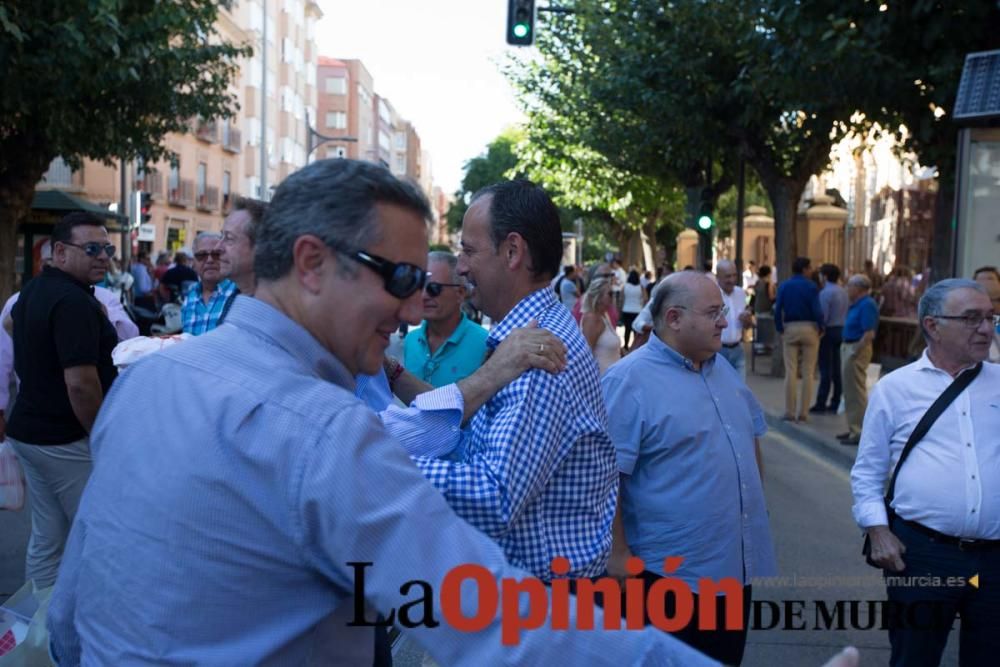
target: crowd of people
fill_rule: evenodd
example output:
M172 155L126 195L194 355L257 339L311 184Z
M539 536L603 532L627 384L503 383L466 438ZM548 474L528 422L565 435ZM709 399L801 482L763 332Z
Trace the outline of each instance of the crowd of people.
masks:
M51 265L27 285L10 310L13 367L20 384L6 431L27 474L33 516L26 575L40 587L55 585L48 616L52 656L59 665L192 662L390 664L385 626L351 621L411 604L409 582L437 586L459 566L476 563L494 580L535 578L552 589L556 580L639 579L646 591L668 576L685 582L695 594L692 617L673 634L647 626L676 612L676 598L645 612L645 630L603 630L603 616L625 612L629 593L594 610L598 631L579 630L573 604L563 630L543 625L505 648L499 618L485 620L476 634L445 624L417 624L405 630L441 664L510 662L520 664L739 664L743 658L754 579L778 572L763 489L760 439L767 429L763 411L745 383L744 337L763 301L773 301L774 323L783 336L791 385L789 418L806 419L817 357L835 359L831 346L820 354L820 334L843 314L840 351L853 372L870 353L872 314L864 275L849 279L846 299L831 287L825 298L809 278L809 260L795 260L793 277L772 290L763 266L747 295L732 262L720 261L714 274L691 270L653 277L626 270L616 258L590 268L563 266L558 210L543 189L525 180L503 181L475 193L463 220L460 254L427 251L428 204L418 188L365 161L316 161L285 179L270 203L238 199L219 235L201 234L193 243L193 270L181 255L157 277L144 256L132 268L137 300L175 281L184 295L183 326L193 337L117 371L110 354L122 336L92 286L104 280L115 251L100 220L83 213L68 215L53 228ZM843 391L864 443L856 472L867 484L854 513L872 539L872 558L895 570L914 543L872 504L892 452L912 427L909 413L861 421L846 371ZM919 302L929 346L924 368L944 377L982 359L978 336L963 348L958 331L981 331L993 312L977 283L943 281ZM969 496L976 517L934 528L978 547L1000 541L999 503ZM699 586L704 581L735 580L741 589L741 628L730 627L727 595L701 604ZM969 443L986 441L1000 416L978 412L955 422ZM934 466L917 462L900 478L897 515L921 523L908 509L917 472ZM995 493L998 452L981 453L974 470L988 479L965 486ZM996 402L996 366L968 385L978 400ZM401 360L384 354L401 323L408 324ZM467 302L493 324L488 330L467 316ZM995 640L981 631L968 641L993 651ZM618 319L635 335L624 357ZM841 390L831 371L821 405ZM358 600L356 564L370 565ZM796 404L794 368L803 375L802 401ZM841 277L834 266L822 272L829 287ZM897 399L877 390L880 411ZM478 609L474 595L462 603L469 616Z

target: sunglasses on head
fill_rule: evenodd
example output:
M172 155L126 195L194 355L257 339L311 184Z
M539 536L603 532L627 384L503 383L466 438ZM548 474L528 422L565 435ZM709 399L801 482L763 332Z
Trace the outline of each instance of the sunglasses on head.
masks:
M463 284L451 283L427 282L424 287L425 292L432 298L440 296L440 295L445 287L463 287Z
M211 251L200 251L195 253L194 256L196 260L203 262L207 260L210 255L213 260L219 260L222 255L222 250L213 250Z
M82 244L78 244L70 242L62 241L64 245L70 246L82 249L88 257L98 257L103 251L109 258L114 256L116 251L116 246L109 244L104 244L96 242L90 242Z
M428 272L416 265L408 263L396 263L368 252L357 250L351 250L334 245L335 249L379 274L384 279L384 289L393 296L399 299L405 299L424 288Z

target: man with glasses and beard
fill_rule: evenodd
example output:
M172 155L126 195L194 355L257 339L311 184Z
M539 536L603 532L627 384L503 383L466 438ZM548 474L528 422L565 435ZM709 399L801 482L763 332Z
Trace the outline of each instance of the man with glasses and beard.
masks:
M218 326L228 301L237 288L235 283L222 275L220 260L224 252L219 247L223 236L213 233L202 233L195 239L194 246L195 270L200 280L188 289L182 309L183 332L197 336L208 332Z
M66 540L91 470L89 436L103 401L117 373L110 357L119 337L93 292L93 285L103 279L115 250L100 219L88 213L78 212L67 215L54 226L52 234L52 264L26 284L12 310L14 369L21 381L19 393L7 425L7 435L21 463L27 479L32 517L32 530L27 553L27 577L39 588L50 586L55 582Z
M404 366L412 374L435 387L439 387L456 382L472 374L482 364L486 351L487 331L467 318L460 308L467 294L464 284L455 271L458 258L449 252L435 251L428 254L429 281L425 286L423 296L424 318L420 327L409 332L404 341Z

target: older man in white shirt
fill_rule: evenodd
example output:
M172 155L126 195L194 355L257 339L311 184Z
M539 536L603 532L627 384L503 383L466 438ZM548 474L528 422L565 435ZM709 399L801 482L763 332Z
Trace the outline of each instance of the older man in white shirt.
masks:
M851 474L854 498L853 517L870 538L872 562L887 571L887 598L901 610L899 622L890 623L891 665L938 665L956 613L961 614L960 657L962 665L994 665L1000 650L1000 485L1000 366L984 363L996 321L986 289L970 280L949 279L932 286L920 300L918 316L928 347L922 358L884 377L874 388L865 415L858 456ZM949 404L903 462L889 495L891 508L888 512L882 495L908 439L932 404L962 372L980 367L976 378Z
M722 347L719 354L726 358L745 381L745 352L743 344L743 329L751 324L752 316L747 306L745 291L737 285L738 272L735 263L730 260L720 260L716 268L716 280L720 288L724 305L727 313L727 326L722 333Z

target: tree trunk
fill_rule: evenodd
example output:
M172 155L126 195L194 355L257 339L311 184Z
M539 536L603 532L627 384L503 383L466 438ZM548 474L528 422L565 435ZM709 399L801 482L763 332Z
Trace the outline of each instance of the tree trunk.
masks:
M798 253L797 234L797 208L805 185L786 178L777 178L770 182L762 182L767 191L774 211L775 256L775 270L781 282L791 277L791 263ZM781 337L779 335L772 356L771 376L776 377L784 377L784 370Z
M27 138L17 135L5 138L0 147L3 157L0 169L0 296L5 300L15 291L15 260L18 225L29 213L36 185L41 179L54 156L36 146Z
M932 237L932 244L930 260L932 281L936 282L947 277L952 277L958 269L954 264L954 241L952 220L954 216L955 194L954 168L947 175L939 169L939 188L936 196Z
M657 256L657 247L656 232L658 225L659 213L648 215L641 232L642 236L643 257L644 271L655 271Z

